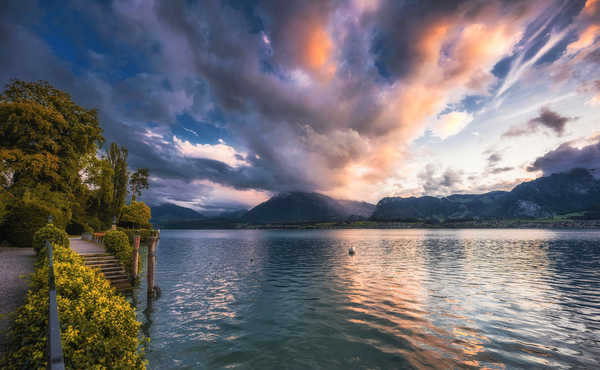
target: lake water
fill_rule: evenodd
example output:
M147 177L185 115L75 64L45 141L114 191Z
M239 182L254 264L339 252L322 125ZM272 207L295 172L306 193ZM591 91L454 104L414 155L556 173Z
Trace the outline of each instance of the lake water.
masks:
M502 230L308 230L304 231L258 230L195 231L163 230L157 250L156 282L163 291L149 315L143 313L144 305L139 303L139 319L146 322L144 330L152 338L147 350L150 369L180 368L330 369L451 368L487 367L492 368L526 368L547 367L600 368L600 231ZM143 283L136 296L140 302L145 302L145 287ZM353 257L347 253L351 245L357 250Z

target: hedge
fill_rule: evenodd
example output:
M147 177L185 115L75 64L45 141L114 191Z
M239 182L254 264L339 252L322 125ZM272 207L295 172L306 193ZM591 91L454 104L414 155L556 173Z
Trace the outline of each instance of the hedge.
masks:
M93 270L86 267L82 258L69 249L55 244L54 249L54 257L58 308L65 365L67 369L104 369L108 368L131 369L144 369L146 365L141 347L142 341L138 336L140 324L136 319L136 312L123 296L117 294L106 279ZM42 369L46 367L47 318L48 314L48 264L46 258L39 257L25 304L17 310L15 320L9 334L10 341L8 354L0 361L0 367L8 369Z
M117 257L126 270L130 272L132 263L133 247L130 243L126 233L121 231L115 230L106 232L103 241L105 247L107 251Z
M48 224L40 229L34 234L32 245L37 255L46 247L45 241L47 240L53 243L68 247L70 246L69 238L66 232L56 227L52 224Z
M4 236L13 246L20 247L25 247L29 248L32 245L34 232L48 223L48 214L52 214L55 224L63 229L66 225L66 220L64 215L60 212L53 209L49 209L42 204L31 201L29 202L21 201L11 206L2 227Z
M146 228L138 229L130 229L121 227L117 227L118 230L123 232L127 235L129 242L133 245L134 238L136 231L138 231L140 235L140 243L144 243L150 240L151 237L157 236L158 233L157 230L151 229L144 229Z

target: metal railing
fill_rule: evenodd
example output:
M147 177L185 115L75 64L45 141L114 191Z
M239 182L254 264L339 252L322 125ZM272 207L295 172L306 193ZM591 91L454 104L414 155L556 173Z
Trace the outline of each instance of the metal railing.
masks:
M47 368L54 370L65 370L64 362L58 313L56 289L53 260L53 248L51 243L46 239L46 243L49 265L49 309L48 332L48 363Z

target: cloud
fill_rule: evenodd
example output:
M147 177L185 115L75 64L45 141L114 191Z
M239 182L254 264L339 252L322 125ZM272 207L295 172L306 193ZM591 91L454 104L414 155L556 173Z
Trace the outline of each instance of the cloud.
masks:
M271 193L252 190L239 190L225 186L206 180L200 180L188 182L183 180L158 178L152 177L150 180L150 190L144 193L141 199L149 204L153 206L165 203L173 203L185 207L194 209L205 215L214 216L221 213L243 209L248 209L255 205L268 199Z
M567 172L572 169L577 168L584 168L594 170L600 169L600 134L589 138L569 141L560 145L555 149L550 151L534 160L532 164L527 167L527 171L532 172L542 171L544 176L549 175L554 173Z
M490 166L494 166L495 165L502 160L502 158L501 154L497 152L492 152L487 158L488 163Z
M237 167L250 164L245 159L248 155L245 153L237 152L236 149L228 145L221 139L219 139L219 144L194 144L188 141L180 139L173 135L173 142L183 157L211 159L222 162L232 167Z
M437 175L439 169L431 163L426 165L424 170L418 174L418 179L420 180L424 195L432 196L435 195L448 195L457 191L462 188L463 182L463 177L464 173L461 171L448 168L439 175Z
M589 93L593 96L585 103L588 105L596 105L600 104L600 80L597 80L582 84L578 89L578 92L583 93Z
M568 117L562 116L546 107L542 107L538 116L531 119L525 125L521 126L516 125L512 127L502 135L505 137L512 137L533 134L539 131L540 128L547 128L553 131L558 136L563 136L567 122L578 120L578 117Z
M444 140L450 136L456 135L460 132L473 120L473 116L469 113L465 112L454 111L454 112L447 113L440 116L431 127L434 134Z
M294 190L321 191L353 198L372 197L404 177L403 167L410 158L411 144L429 125L434 134L444 139L459 134L474 118L475 113L454 107L468 95L492 96L494 89L516 83L521 75L516 68L507 83L491 72L496 64L508 56L523 56L513 68L529 62L530 43L521 43L537 25L551 24L560 8L550 1L436 1L412 2L382 1L327 1L195 2L155 0L81 4L74 2L60 9L82 21L64 25L63 33L44 23L54 11L42 2L10 1L3 11L0 36L5 47L0 50L0 78L48 79L58 87L67 91L84 107L98 107L105 136L129 148L131 167L150 167L152 175L166 183L205 184L191 188L217 198L209 189L257 190L271 192ZM422 180L431 188L450 189L459 185L460 170L439 170ZM216 127L226 142L213 144L193 122L182 124L183 115ZM51 46L48 35L60 38L64 48ZM68 49L85 49L80 57L73 57ZM161 196L166 197L168 186L161 186ZM562 132L539 121L538 126ZM193 135L183 137L181 128Z
M513 167L508 166L506 167L494 167L489 170L490 173L494 174L498 174L506 172L511 171L515 168Z

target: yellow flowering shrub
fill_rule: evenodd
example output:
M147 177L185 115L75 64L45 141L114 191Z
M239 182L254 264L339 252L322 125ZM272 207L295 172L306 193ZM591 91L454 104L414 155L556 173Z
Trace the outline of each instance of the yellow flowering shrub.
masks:
M47 240L53 243L59 244L69 248L69 240L68 236L65 231L50 223L45 226L37 230L38 231L34 234L32 246L38 255L46 246L45 242Z
M103 243L107 251L117 257L121 263L126 269L127 271L131 270L133 250L133 246L130 244L127 234L121 231L115 230L113 231L109 231L104 235Z
M140 339L138 335L140 324L136 319L135 310L124 297L118 295L107 280L93 270L86 267L81 257L69 249L61 246L54 246L54 257L58 308L65 365L69 369L145 369L145 362ZM0 367L8 369L42 369L46 367L46 351L48 308L48 264L46 258L40 258L37 263L37 269L33 276L25 305L18 309L16 319L9 333L11 341L8 354L0 362Z

